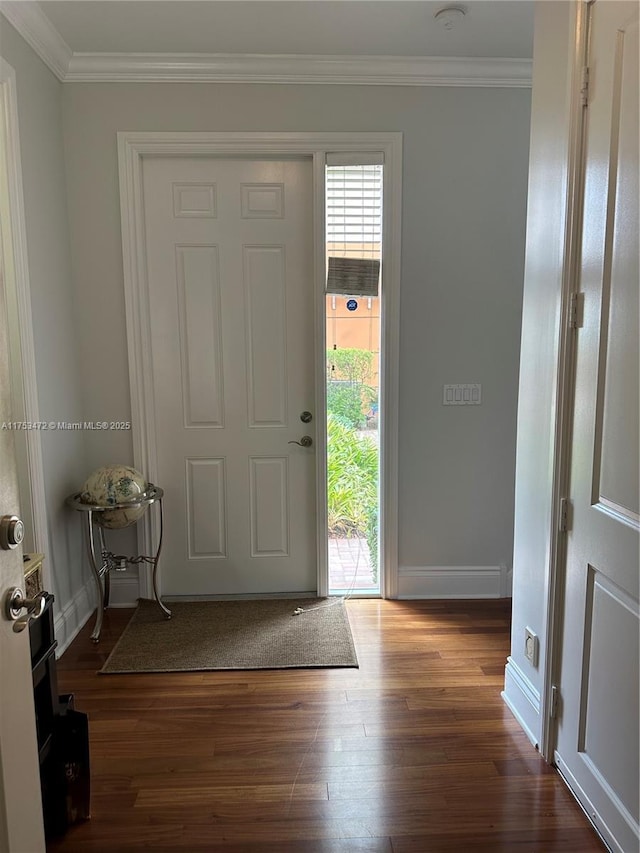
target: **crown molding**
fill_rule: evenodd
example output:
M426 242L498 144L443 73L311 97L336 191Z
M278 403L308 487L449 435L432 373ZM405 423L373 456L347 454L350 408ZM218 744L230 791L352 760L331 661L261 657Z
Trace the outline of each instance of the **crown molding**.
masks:
M72 51L45 14L41 10L38 3L32 2L11 2L4 0L0 4L0 12L14 27L56 76L60 81L64 81L67 73L72 55Z
M0 11L62 82L183 82L430 86L531 88L532 61L528 59L496 58L297 55L153 53L95 53L73 52L41 9L38 3L1 1Z
M155 54L73 53L64 82L193 82L370 85L531 88L532 62L526 59L430 57L290 55L176 54Z

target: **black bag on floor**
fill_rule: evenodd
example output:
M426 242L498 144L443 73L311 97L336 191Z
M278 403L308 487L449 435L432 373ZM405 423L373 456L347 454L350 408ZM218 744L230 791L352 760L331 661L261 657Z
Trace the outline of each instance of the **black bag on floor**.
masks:
M65 795L65 814L67 826L88 819L91 815L91 778L89 764L89 721L86 715L67 706L56 720L56 729L55 736L56 742L55 751L62 778Z

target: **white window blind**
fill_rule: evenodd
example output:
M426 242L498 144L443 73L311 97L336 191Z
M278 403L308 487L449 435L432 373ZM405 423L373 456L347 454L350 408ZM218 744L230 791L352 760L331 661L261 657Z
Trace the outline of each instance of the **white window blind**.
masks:
M326 169L326 232L328 263L327 291L331 293L375 296L378 292L379 271L381 251L382 215L383 165L373 164L328 165ZM337 259L351 259L347 262L338 262Z

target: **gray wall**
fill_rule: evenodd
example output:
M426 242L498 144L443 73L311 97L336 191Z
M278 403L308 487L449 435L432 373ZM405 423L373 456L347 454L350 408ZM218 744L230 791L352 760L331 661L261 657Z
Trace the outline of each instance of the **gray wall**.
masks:
M45 421L77 421L83 419L77 328L71 273L69 233L67 215L62 120L62 85L7 22L1 17L0 54L16 71L23 183L40 418ZM81 486L86 468L83 433L79 432L46 432L42 433L44 473L48 514L49 543L45 546L48 584L56 597L56 610L62 611L86 582L86 570L79 519L64 507L64 497Z
M511 565L516 403L523 264L530 99L528 90L448 88L168 84L60 84L9 25L2 20L0 50L17 72L27 226L41 418L48 420L128 420L130 415L116 144L118 130L403 131L404 147L400 421L400 563L401 567ZM133 460L130 433L43 433L50 534L47 557L59 608L69 603L87 579L77 518L65 511L62 500L98 464ZM441 407L442 383L482 382L482 407ZM134 543L129 530L122 548Z
M406 566L511 565L518 365L527 182L530 94L528 90L445 88L180 84L65 84L63 94L67 182L85 417L94 420L128 420L130 412L118 188L116 132L139 130L403 131L404 139L403 233L401 315L400 460L400 564ZM88 469L112 461L132 461L131 435L125 433L87 434ZM442 383L479 382L484 386L482 407L442 407Z

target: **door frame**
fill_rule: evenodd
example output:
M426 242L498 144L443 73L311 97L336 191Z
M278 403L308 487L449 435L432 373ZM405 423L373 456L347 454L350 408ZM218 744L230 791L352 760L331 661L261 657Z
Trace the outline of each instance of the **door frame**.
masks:
M574 0L575 37L572 41L572 78L569 102L570 118L569 142L566 154L567 192L563 256L563 267L557 366L556 370L557 392L554 416L554 439L552 499L549 535L549 564L547 587L545 637L547 649L543 668L540 751L547 762L553 763L557 739L557 721L553 706L555 688L560 686L567 537L561 518L563 502L569 500L570 474L572 443L575 365L578 329L571 323L572 300L580 291L585 166L586 162L586 105L582 99L583 71L588 61L590 0Z
M325 163L328 152L382 152L384 156L383 214L382 365L380 385L381 437L380 501L382 510L380 522L381 596L390 598L397 597L398 551L398 438L399 326L402 163L402 133L355 132L351 133L173 132L122 132L117 133L121 211L126 322L132 415L133 463L154 482L157 472L150 320L146 263L142 173L143 158L152 156L283 157L309 158L313 163L314 301L316 409L319 428L316 446L317 554L317 594L328 595L327 508L326 483L325 292ZM156 513L147 513L137 528L139 553L151 554L159 532ZM140 596L149 597L152 593L149 569L139 575Z
M26 221L23 188L16 80L16 73L12 66L0 56L0 137L4 154L0 167L0 207L8 207L8 215L4 233L0 237L3 243L8 322L17 329L16 338L10 344L10 367L12 382L13 420L40 423L35 354L35 344L31 303ZM37 553L49 552L46 495L42 451L41 430L35 429L19 430L19 438L24 440L23 455L27 470L22 473L21 482L28 481L28 492L20 494L21 505L28 503L33 527L34 548ZM44 563L44 585L50 587L48 563ZM6 186L3 185L2 174L6 175ZM20 391L16 395L16 384Z
M557 369L557 388L554 425L553 488L549 537L550 547L546 631L547 647L542 688L540 751L547 762L552 763L557 740L557 719L553 709L555 688L560 688L560 674L562 658L562 633L564 626L564 596L566 576L567 532L561 518L563 503L569 499L574 397L575 393L574 380L578 330L571 321L572 301L580 291L586 142L587 106L582 97L583 70L588 64L590 0L575 0L575 34L572 61L573 69L570 102L570 131L566 162L567 176L567 202L564 241L560 326Z

